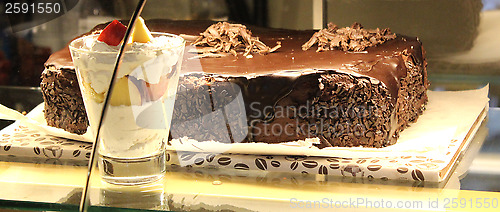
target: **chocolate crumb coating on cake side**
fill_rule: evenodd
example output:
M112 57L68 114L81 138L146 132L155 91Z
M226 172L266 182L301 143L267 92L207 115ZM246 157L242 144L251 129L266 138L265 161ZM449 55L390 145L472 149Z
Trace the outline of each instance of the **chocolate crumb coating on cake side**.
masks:
M42 73L42 80L40 84L44 101L44 115L48 125L54 127L61 128L69 132L77 134L83 134L87 131L88 121L86 113L75 72L73 69L56 69L52 66L48 66Z
M253 43L244 44L243 51L231 51L232 46L225 50L225 45L199 46L190 45L202 36L214 22L204 21L187 21L150 20L146 23L151 30L183 35L188 41L182 66L182 71L173 114L171 134L173 138L189 137L199 141L216 141L224 143L253 142L280 143L309 138L319 138L318 147L343 146L385 147L395 143L401 131L415 121L424 110L427 99L426 91L428 87L426 69L425 52L418 38L392 34L388 29L361 31L362 27L356 24L349 28L364 35L357 40L361 45L351 45L341 44L327 49L325 45L331 41L315 36L319 40L326 41L325 44L311 41L318 31L273 29L248 26L249 33L261 43L280 47L249 48ZM55 53L58 57L51 57L47 63L55 67L72 65L70 59L67 48ZM204 51L208 48L218 47L224 51ZM97 25L91 32L100 31L105 25ZM319 52L313 47L316 43L323 46ZM379 36L373 40L369 34L373 32ZM349 34L346 28L334 29ZM199 56L208 52L217 56ZM209 41L205 35L201 40ZM45 88L42 92L51 92Z

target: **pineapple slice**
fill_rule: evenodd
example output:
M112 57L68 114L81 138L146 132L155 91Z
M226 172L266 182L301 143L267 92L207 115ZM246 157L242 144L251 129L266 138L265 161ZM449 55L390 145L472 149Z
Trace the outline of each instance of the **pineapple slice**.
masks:
M135 84L131 82L128 77L123 77L116 80L114 87L113 92L110 97L110 103L112 106L127 105L125 106L136 105L140 105L141 103L141 95L138 89Z
M136 22L133 29L132 28L132 33L131 37L128 42L129 44L134 42L145 43L146 43L153 39L153 37L151 33L145 24L144 19L141 17L139 17Z

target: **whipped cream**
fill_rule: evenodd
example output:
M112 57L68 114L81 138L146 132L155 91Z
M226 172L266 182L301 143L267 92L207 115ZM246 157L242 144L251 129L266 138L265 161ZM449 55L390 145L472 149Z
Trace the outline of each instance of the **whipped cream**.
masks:
M166 112L169 105L173 105L175 100L175 94L172 94L161 100L153 102L149 102L143 105L135 106L137 105L127 106L123 105L117 106L110 106L107 111L106 119L103 123L100 136L103 140L100 145L99 153L108 157L123 158L141 158L151 156L159 153L164 144L168 139L169 129L172 113ZM90 102L91 108L102 108L103 105L95 102Z

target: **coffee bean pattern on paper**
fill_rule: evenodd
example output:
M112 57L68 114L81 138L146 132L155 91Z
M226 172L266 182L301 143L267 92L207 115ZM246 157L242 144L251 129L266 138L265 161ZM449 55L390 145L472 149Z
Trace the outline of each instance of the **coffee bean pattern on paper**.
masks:
M341 176L345 177L366 178L369 180L378 179L385 181L392 179L414 181L439 181L437 174L444 163L440 160L433 159L422 156L383 157L363 158L322 157L312 157L290 155L288 156L273 156L251 155L227 154L197 153L190 152L172 152L168 154L174 159L167 162L172 166L177 167L186 166L187 163L190 168L196 167L199 168L223 169L228 170L234 169L239 170L255 170L264 171L301 173L306 175L313 174Z
M2 130L0 134L0 156L2 155L31 158L42 158L54 160L73 160L88 161L90 158L90 153L92 149L92 145L88 143L62 138L54 137L29 128L21 125L14 124Z
M172 167L180 167L219 168L230 170L237 170L241 173L250 170L281 172L301 173L305 175L317 174L358 178L386 180L392 179L414 181L428 181L437 182L441 180L439 172L448 165L450 160L449 156L456 151L458 141L450 142L447 157L438 157L432 158L421 155L411 155L384 157L350 158L346 157L321 157L293 155L253 155L223 154L188 152L168 152L166 162ZM0 131L0 155L51 159L52 160L62 160L67 159L83 161L89 161L93 145L84 142L50 136L23 126L12 125Z

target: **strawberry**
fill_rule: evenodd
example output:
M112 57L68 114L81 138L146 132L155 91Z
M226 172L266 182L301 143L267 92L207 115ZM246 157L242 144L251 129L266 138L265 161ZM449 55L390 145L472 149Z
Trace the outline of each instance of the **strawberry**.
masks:
M126 32L127 28L125 25L121 24L118 20L114 20L107 26L106 26L97 39L97 40L105 43L112 46L116 46L120 44Z

